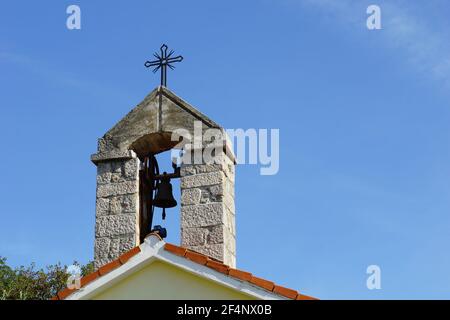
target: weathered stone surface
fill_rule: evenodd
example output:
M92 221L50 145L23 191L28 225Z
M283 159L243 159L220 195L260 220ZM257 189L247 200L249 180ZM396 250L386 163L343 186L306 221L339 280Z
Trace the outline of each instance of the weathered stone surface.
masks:
M234 207L234 162L223 153L216 158L220 162L211 164L183 164L181 168L181 176L182 202L181 214L182 236L182 245L225 262L231 266L235 266L235 236ZM200 191L200 199L198 199L199 189ZM191 195L195 194L194 201Z
M219 225L213 226L202 228L204 227L194 228L182 228L182 246L189 247L195 247L207 245L218 244L224 244L227 249L231 252L235 252L235 244L234 237L223 224Z
M111 177L110 182L113 183L117 183L124 182L126 181L122 175L121 173L111 173Z
M220 172L224 169L222 164L190 164L188 165L183 165L181 169L181 175L184 176L199 174L206 173L216 172Z
M106 237L101 237L103 238L96 238L95 241L95 245L94 252L96 259L100 258L101 259L106 259L108 256L111 239Z
M227 209L226 208L224 215L224 223L226 227L232 235L236 236L235 221L235 216L232 212Z
M225 206L229 211L234 212L235 212L235 205L233 197L228 193L226 193L221 199L223 202Z
M122 171L122 167L124 162L122 161L112 161L111 163L110 161L111 172L116 174L121 175Z
M124 240L127 239L119 238L114 238L112 239L111 240L110 249L108 254L108 258L109 258L112 260L120 256L121 253L123 249Z
M96 237L107 237L125 235L135 234L136 230L136 217L132 215L121 215L115 215L101 216L97 218L96 225Z
M95 258L94 263L94 269L98 269L102 266L103 266L112 261L111 259L107 258L97 258L99 257Z
M136 246L134 235L130 235L128 236L121 236L116 238L104 237L96 238L95 243L95 268L98 268L103 265L111 261L116 259L123 253L131 249Z
M222 171L222 165L220 164L204 164L200 165L196 165L196 172L197 174L215 172Z
M224 264L234 268L236 268L236 252L228 252L228 250L226 249L224 249L224 255L223 262Z
M204 187L200 187L201 189L201 194L200 203L205 204L205 203L218 202L222 202L223 200L223 184L219 184L219 185L208 186Z
M110 206L109 199L107 198L97 198L96 201L96 215L98 216L105 215L109 214Z
M196 174L196 167L193 165L186 165L182 166L180 171L181 175L181 176L185 176L192 175Z
M209 172L211 173L195 174L197 175L186 176L181 178L181 188L192 188L202 186L214 185L217 184L222 183L224 177L222 172Z
M234 255L235 255L236 251L236 246L235 235L230 233L230 231L225 227L222 234L223 236L223 242L227 250Z
M138 206L138 181L139 159L135 158L135 153L130 153L124 154L116 153L116 157L109 159L103 159L97 163L97 178L96 225L95 258L95 265L98 267L116 258L121 254L137 245L136 241L138 230L136 231ZM127 154L132 158L126 158ZM110 153L109 156L115 155ZM99 160L99 156L95 159Z
M207 240L206 241L208 230L204 228L182 228L181 230L182 234L181 239L181 244L183 247L200 246L205 245Z
M112 160L121 160L135 158L136 154L131 150L127 150L123 151L115 149L114 150L110 150L105 152L100 152L91 156L91 161L96 164L98 165L103 164L101 163L105 161L109 162ZM99 139L99 148L100 150L105 148L106 146L106 140L104 139Z
M138 179L139 171L139 160L137 159L133 159L126 161L123 167L123 176L127 179L134 180Z
M101 198L119 195L138 193L138 185L137 181L126 181L128 182L117 183L113 183L102 185L98 185L97 190L97 197Z
M207 231L206 240L207 244L219 244L224 243L224 230L225 228L223 224L211 227L208 227Z
M138 208L137 209L138 195L136 194L131 194L129 195L124 195L112 197L110 199L110 213L113 214L127 213L134 214L137 212Z
M227 157L225 157L222 165L223 166L223 170L225 174L230 180L234 182L235 176L235 166L234 161Z
M192 188L194 189L186 189L182 190L181 198L181 203L183 206L186 205L191 205L198 204L200 203L200 199L202 195L202 191L201 190L197 188Z
M205 204L189 206L185 206L181 208L181 228L199 227L210 226L219 224L223 222L223 216L224 212L223 208L223 204L219 203L213 203L209 204Z
M111 172L105 172L101 174L98 174L97 177L97 184L104 184L109 183L111 182L111 178L112 174Z
M229 179L224 179L224 182L222 186L223 186L224 190L223 189L224 194L228 194L229 195L234 199L235 195L234 181L230 181Z

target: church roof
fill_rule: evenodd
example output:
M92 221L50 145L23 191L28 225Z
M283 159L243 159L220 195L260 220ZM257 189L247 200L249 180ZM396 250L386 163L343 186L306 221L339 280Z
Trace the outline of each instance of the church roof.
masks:
M247 293L253 297L264 299L316 300L316 298L301 294L295 290L283 287L276 284L271 281L257 277L248 272L242 270L231 268L217 260L207 256L179 246L164 242L157 234L151 234L146 238L144 243L134 248L123 254L117 259L101 267L96 271L88 275L81 278L80 285L80 289L71 289L67 288L59 292L52 300L77 299L87 299L104 284L118 277L127 271L132 271L134 266L144 262L150 258L155 258L177 265L211 280L219 282L227 286ZM193 262L196 266L192 266Z

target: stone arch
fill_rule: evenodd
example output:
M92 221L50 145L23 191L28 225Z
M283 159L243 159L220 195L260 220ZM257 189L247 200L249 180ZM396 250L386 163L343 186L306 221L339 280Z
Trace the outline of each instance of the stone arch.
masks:
M163 152L168 151L176 147L179 141L172 141L172 132L155 132L146 134L138 138L130 144L129 149L135 152L137 156L141 159L151 153L154 154L158 154Z

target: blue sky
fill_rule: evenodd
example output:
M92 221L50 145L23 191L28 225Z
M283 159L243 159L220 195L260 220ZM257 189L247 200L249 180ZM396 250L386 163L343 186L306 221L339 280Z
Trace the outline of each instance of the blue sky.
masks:
M236 191L238 267L281 284L324 299L450 298L450 148L450 52L449 3L443 0L421 1L419 5L408 1L293 0L239 1L174 1L170 5L159 2L62 1L54 2L11 1L3 3L0 13L0 134L2 141L0 196L0 255L6 256L12 265L35 263L41 266L57 262L90 261L93 255L96 168L88 159L96 150L97 139L138 103L158 84L159 79L142 65L163 42L184 56L185 60L169 73L168 85L170 89L226 128L280 128L280 172L273 176L260 176L258 166L242 165L237 167ZM370 31L366 28L366 7L374 2L382 9L382 30ZM80 5L82 14L82 29L69 31L66 27L66 7L71 4ZM367 290L366 285L366 267L373 264L381 267L381 290ZM168 242L179 243L178 208L168 212Z

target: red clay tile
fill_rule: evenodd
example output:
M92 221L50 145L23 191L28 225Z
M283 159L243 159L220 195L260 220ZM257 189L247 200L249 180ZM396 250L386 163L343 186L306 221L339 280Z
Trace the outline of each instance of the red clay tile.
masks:
M164 246L164 249L170 252L179 256L184 256L187 250L184 248L168 243L167 242Z
M99 275L98 271L93 272L81 278L80 283L81 287L83 287L93 281L99 277Z
M210 260L209 260L206 265L211 268L219 272L226 274L228 274L229 267L226 265L222 263Z
M281 286L275 285L273 291L273 292L281 295L291 299L296 299L298 292L295 290L294 290L287 288Z
M185 255L186 258L195 262L202 265L206 265L209 260L208 257L202 254L188 250Z
M102 276L117 268L121 265L120 261L117 259L99 268L98 272L100 276Z
M296 298L296 300L317 300L319 299L310 296L304 295L303 295L299 293Z
M250 281L251 283L263 288L269 291L272 291L274 287L274 283L270 281L260 278L253 276Z
M54 296L51 298L49 299L52 300L59 300L58 296L56 296L58 295Z
M231 268L229 270L229 275L233 277L237 278L244 281L250 281L252 278L252 274L248 272L243 271Z
M305 295L300 294L296 291L291 289L276 285L272 282L258 277L253 277L251 273L236 269L230 268L216 259L207 256L166 242L164 249L172 253L186 258L199 264L207 266L217 271L239 279L244 281L248 281L260 287L291 299L302 300L319 300L316 298ZM84 286L102 276L124 264L132 257L141 252L140 247L136 247L123 254L117 259L103 266L97 271L86 276L81 279L81 286ZM65 288L50 300L64 299L77 290Z
M57 294L57 295L60 300L62 300L69 296L71 294L76 291L76 289L72 289L66 288L62 290Z
M138 247L134 247L134 248L123 254L119 257L119 261L123 264L124 264L131 258L141 252L141 249Z

